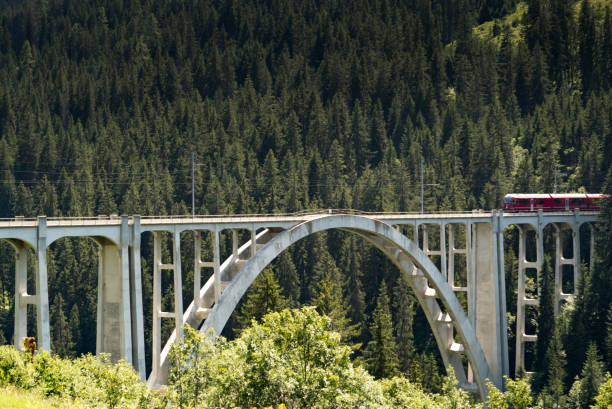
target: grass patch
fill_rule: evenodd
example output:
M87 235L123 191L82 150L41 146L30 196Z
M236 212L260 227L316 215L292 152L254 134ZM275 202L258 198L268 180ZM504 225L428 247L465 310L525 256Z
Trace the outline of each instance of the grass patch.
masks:
M6 387L4 388L0 388L0 408L7 409L55 409L60 408L83 409L87 408L75 401L55 398L45 398L38 394L32 391L26 391L12 387Z

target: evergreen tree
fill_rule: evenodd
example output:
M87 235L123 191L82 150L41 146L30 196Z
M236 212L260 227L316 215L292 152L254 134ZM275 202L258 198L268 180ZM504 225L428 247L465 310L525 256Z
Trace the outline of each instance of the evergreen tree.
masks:
M330 319L330 329L341 334L341 340L345 343L359 334L359 324L351 324L350 319L348 316L349 310L343 296L342 283L338 269L323 274L318 280L312 303L322 315L327 315ZM354 346L359 348L359 345Z
M74 343L71 337L70 329L64 312L64 300L61 294L59 293L54 297L53 304L50 309L50 318L52 331L51 332L52 350L59 355L64 357L71 356L73 352Z
M587 408L594 403L594 399L600 386L604 380L603 364L598 354L596 345L592 342L587 349L585 362L581 372L580 383L580 389L581 407Z
M407 372L415 353L413 329L413 324L416 305L414 297L406 274L400 274L397 284L394 290L394 300L393 305L395 312L395 335L397 342L397 353L399 364L399 368L403 373Z
M542 394L545 407L559 409L564 408L566 399L564 392L565 387L564 380L566 373L564 368L566 363L565 358L565 354L562 348L561 331L558 324L554 329L554 333L549 345L546 355L545 362L546 368L546 379Z
M85 352L84 346L81 343L81 326L79 316L79 309L76 303L72 307L68 320L68 331L71 339L74 346L74 353L80 353Z
M236 319L238 324L239 329L244 329L249 327L252 320L259 321L267 312L277 312L285 308L287 303L284 297L282 296L280 287L273 273L270 269L264 269L254 282L248 292L245 300L241 307Z
M399 363L398 361L395 338L393 334L393 327L386 284L383 279L380 288L376 307L372 314L372 322L370 326L370 339L364 351L364 359L369 372L377 378L391 377L397 373Z
M545 372L540 374L539 379L547 376L546 371L547 370L546 359L547 352L550 348L551 342L554 336L555 331L554 304L555 300L554 291L554 272L552 268L550 257L545 254L541 272L540 270L539 295L538 322L536 349L536 368L541 368ZM543 382L537 382L538 390L543 386Z

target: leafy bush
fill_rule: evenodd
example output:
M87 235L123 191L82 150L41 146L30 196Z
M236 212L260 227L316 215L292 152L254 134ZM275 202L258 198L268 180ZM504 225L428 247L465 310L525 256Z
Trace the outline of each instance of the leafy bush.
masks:
M107 356L97 357L90 355L83 356L73 361L61 358L49 352L41 351L34 357L33 362L29 362L29 357L10 346L1 346L0 351L0 386L13 386L23 389L35 389L45 396L55 396L61 398L67 398L85 403L88 407L121 408L127 408L148 407L151 400L145 386L131 366L123 360L114 365L110 362Z
M24 353L15 349L11 346L0 346L0 386L3 387L9 385L13 385L23 389L30 389L33 384L33 375L32 368L27 363L27 358Z
M527 379L517 379L515 380L506 378L506 385L507 391L502 393L491 383L487 382L489 390L489 394L487 398L487 404L490 409L505 409L509 408L518 409L532 409L532 405L533 399L531 393L531 388Z
M443 395L429 395L416 385L403 378L376 380L362 367L354 365L350 359L351 349L341 344L339 334L330 330L329 318L319 315L312 307L271 313L263 317L262 321L243 331L238 339L228 342L222 338L214 338L211 334L203 335L191 328L185 327L185 344L174 346L170 354L169 403L181 408L208 408L229 407L256 408L275 407L282 404L289 408L397 408L464 409L481 407L472 404L466 392L456 389L456 380L452 375L444 380Z
M350 359L351 349L340 344L340 335L329 330L329 320L310 307L268 314L258 323L243 331L239 338L231 342L218 338L213 342L210 336L203 336L190 328L185 328L186 344L174 347L171 353L172 370L169 379L175 403L180 407L263 407L284 404L289 408L327 408L382 407L385 400L380 386L363 368L353 366Z

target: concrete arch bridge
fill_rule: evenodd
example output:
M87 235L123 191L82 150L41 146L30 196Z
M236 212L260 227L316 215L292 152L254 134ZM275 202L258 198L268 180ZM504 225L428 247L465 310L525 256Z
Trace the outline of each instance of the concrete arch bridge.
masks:
M537 275L541 269L544 251L543 232L548 225L554 228L555 244L556 305L575 294L576 286L568 293L564 287L566 268L571 266L574 284L579 278L581 225L592 226L599 215L595 212L521 213L505 214L501 211L427 214L387 213L370 214L352 211L327 210L311 213L284 215L202 216L188 217L101 216L97 218L67 218L7 219L0 221L0 238L10 242L16 250L15 287L15 346L21 348L21 341L27 334L27 304L36 305L38 344L43 349L50 349L49 311L46 252L50 244L63 237L92 237L100 246L98 290L97 337L96 352L110 353L113 360L123 358L132 363L143 379L146 375L142 296L141 237L144 232L153 233L153 293L152 364L148 382L150 387L167 382L168 354L173 343L180 342L182 326L188 324L203 331L213 328L216 333L220 333L242 297L260 272L281 253L301 239L321 231L337 229L358 235L379 249L407 276L430 325L446 368L453 368L461 387L485 397L487 378L501 388L503 376L509 374L504 265L504 229L517 225L519 233L516 357L516 369L525 369L525 343L536 341L536 335L526 333L526 308L537 308L538 300L526 292L525 281L532 269ZM193 302L185 309L182 301L181 232L192 231L194 235L194 274ZM172 270L174 297L174 311L162 311L162 270ZM37 256L35 295L27 292L27 248L33 248ZM202 235L205 231L211 234L212 260L202 260ZM162 259L162 238L169 233L172 241L172 261L164 263ZM221 260L221 232L231 232L231 252L225 260ZM162 345L161 319L174 320L174 331ZM211 269L212 273L205 284L201 285L202 269ZM463 292L468 306L466 312L456 296ZM412 232L410 239L402 232ZM572 257L565 257L569 247Z

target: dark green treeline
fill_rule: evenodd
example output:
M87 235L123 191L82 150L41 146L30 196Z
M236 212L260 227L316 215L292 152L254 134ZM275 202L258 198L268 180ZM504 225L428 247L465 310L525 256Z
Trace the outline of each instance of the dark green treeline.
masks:
M371 211L414 211L419 209L419 162L425 160L425 206L428 211L500 208L503 195L510 192L552 192L556 182L558 191L609 191L612 143L612 20L609 1L533 0L512 25L505 22L524 5L513 0L245 1L32 0L26 2L3 0L0 9L0 216L89 216L101 214L189 214L191 202L191 151L196 155L196 212L200 214L291 212L316 208L350 208ZM384 281L392 321L379 317L377 326L391 321L400 359L393 369L409 373L436 373L435 345L413 299L397 288L407 288L392 265L358 239L339 233L329 233L297 245L272 266L278 286L269 275L257 294L273 292L280 305L317 304L336 320L344 338L362 354L371 338L372 316ZM51 246L49 272L51 312L55 332L59 350L72 354L94 350L97 271L96 245L90 241L64 239ZM580 297L558 328L547 332L567 355L565 394L582 367L589 340L593 340L601 357L612 363L610 295L602 295L595 304ZM12 341L13 251L4 243L0 248L0 341ZM610 255L603 236L598 239L600 254L585 275L583 293L610 287ZM145 235L143 246L146 314L150 321L150 239ZM475 35L474 26L494 21L491 35ZM579 325L586 336L578 342L568 337ZM189 261L191 237L185 237L183 257ZM512 282L512 250L508 249L508 282ZM513 314L513 286L509 286L509 311ZM538 361L545 367L551 361L540 352ZM231 323L237 331L240 319Z

